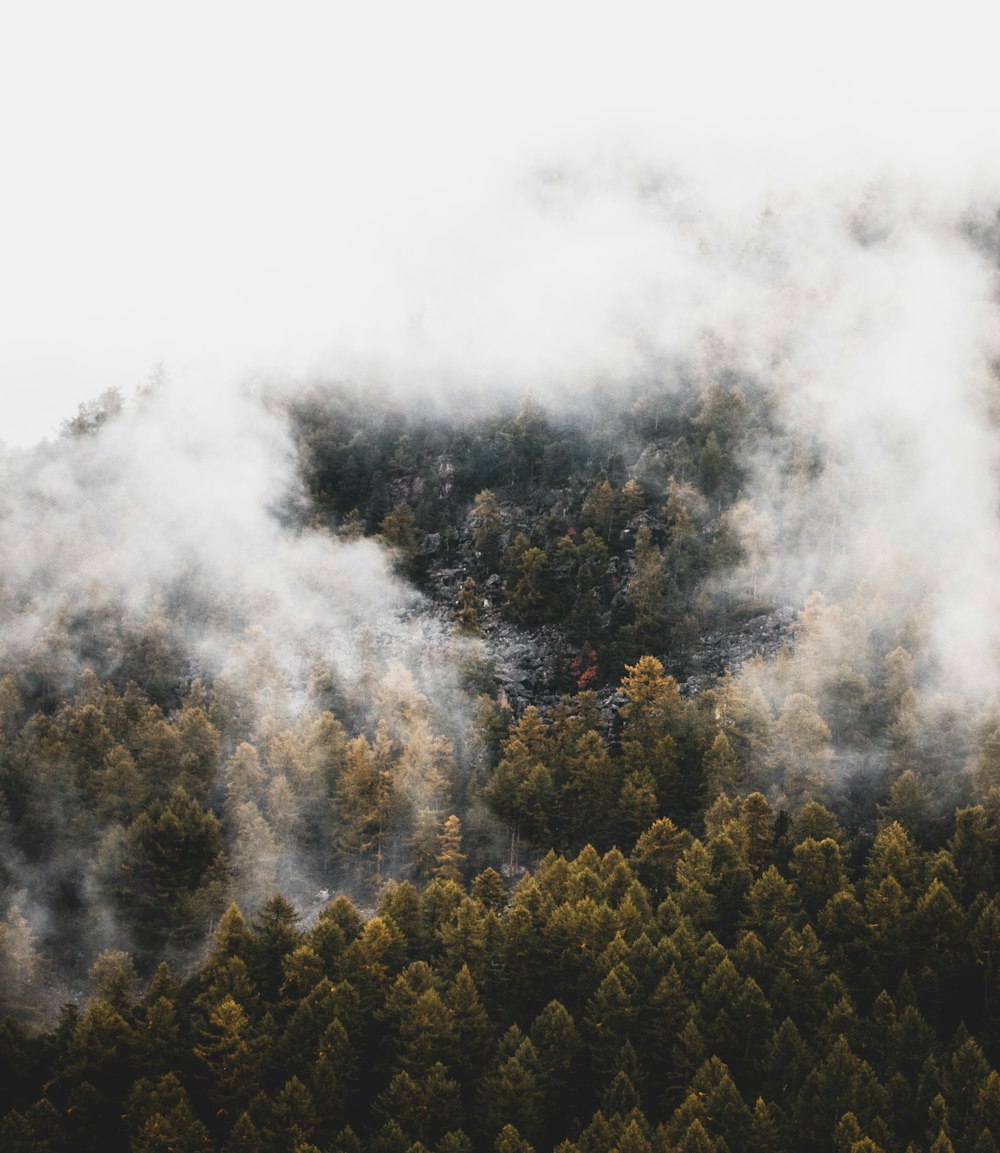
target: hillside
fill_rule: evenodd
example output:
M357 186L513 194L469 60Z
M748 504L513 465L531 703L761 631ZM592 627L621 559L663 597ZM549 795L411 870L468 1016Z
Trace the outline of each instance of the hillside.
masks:
M988 697L950 692L926 597L887 598L870 571L793 600L809 572L788 575L831 526L815 514L838 467L827 446L788 424L779 392L745 376L700 381L677 373L624 390L583 391L569 407L529 399L456 413L410 407L334 384L261 389L192 438L186 406L163 384L126 402L114 392L82 407L58 441L6 456L3 667L0 688L3 919L0 946L6 1149L381 1150L766 1149L994 1149L998 1047L994 953L1000 841L1000 720Z

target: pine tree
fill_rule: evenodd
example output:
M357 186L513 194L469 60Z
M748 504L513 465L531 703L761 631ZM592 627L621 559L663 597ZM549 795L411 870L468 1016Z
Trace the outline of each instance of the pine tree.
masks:
M299 914L287 899L279 894L273 894L258 910L253 918L247 958L247 963L251 976L268 1001L277 1001L285 975L284 958L295 951L301 942L301 936L295 927L299 919Z
M538 1077L542 1098L545 1103L545 1139L553 1142L559 1133L568 1131L569 1122L577 1105L577 1084L574 1074L577 1058L581 1048L581 1038L572 1017L560 1001L552 1000L534 1019L529 1034L538 1055Z
M769 946L773 946L785 930L796 926L802 922L801 907L791 884L783 878L774 866L769 866L754 883L747 896L743 925L752 930Z
M381 880L384 852L390 829L393 788L392 774L378 764L374 751L362 735L350 742L345 755L344 767L338 782L336 799L339 822L338 848L342 858L353 867L359 878L374 875L376 881Z
M495 1134L502 1134L508 1126L515 1127L519 1139L522 1132L532 1139L542 1122L544 1102L543 1090L538 1077L538 1054L530 1038L522 1038L512 1054L506 1056L502 1046L495 1064L480 1083L476 1112L483 1136L487 1141Z
M445 819L439 838L433 874L444 879L461 882L465 856L461 850L462 840L461 821L455 813Z
M676 682L673 677L667 675L661 662L650 656L643 656L634 666L626 666L626 674L621 683L621 688L628 701L621 707L622 728L622 750L626 772L650 772L654 778L660 811L676 819L689 813L701 797L681 796L677 746L674 734L680 725L683 708Z
M375 1105L375 1115L397 1124L410 1141L419 1140L428 1145L434 1145L447 1131L459 1128L461 1113L458 1084L451 1079L442 1064L435 1064L416 1077L404 1070L393 1077L385 1091L379 1095Z
M700 840L695 839L683 852L677 867L677 880L676 899L679 909L690 921L692 928L701 931L709 928L717 922L717 907L714 891L716 883L708 851Z
M123 892L126 909L143 946L154 953L170 937L183 943L190 943L205 926L212 911L212 900L204 904L198 900L199 895L210 896L209 889L221 880L222 846L221 825L213 813L205 810L185 791L177 787L166 802L158 803L136 820L129 831L132 862Z
M515 1126L507 1123L498 1134L494 1146L495 1153L534 1153L534 1147L522 1137Z
M419 554L415 516L412 508L407 502L401 501L394 505L379 524L381 537L394 553L398 565L403 572L413 575Z
M505 586L507 595L507 611L514 621L529 626L541 624L551 616L550 567L547 555L543 549L532 546L523 533L519 533L504 556L504 564L510 574Z
M475 637L482 636L482 628L480 624L478 611L479 601L475 580L469 576L463 583L460 589L458 599L458 608L456 616L458 630L466 636Z
M267 1040L253 1027L246 1013L232 997L227 997L211 1011L201 1040L194 1048L194 1054L203 1065L208 1078L207 1095L215 1107L235 1116L245 1109L260 1080L265 1065Z
M650 892L654 899L659 902L676 880L677 866L685 849L691 842L690 834L681 830L666 816L657 820L644 831L636 842L629 859L637 876Z
M436 1062L450 1069L458 1064L457 1039L451 1015L436 989L432 987L424 990L399 1014L396 1030L396 1060L400 1067L416 1076L422 1075Z
M272 1099L268 1125L262 1127L262 1135L271 1148L288 1148L294 1151L311 1141L316 1134L318 1120L317 1111L312 1094L307 1087L297 1076L293 1074Z
M721 793L728 796L734 795L740 782L741 770L738 759L725 733L719 732L704 755L702 765L708 796L712 797Z
M224 1153L267 1153L263 1139L248 1112L243 1111L233 1125L225 1142L222 1147Z
M462 1056L454 1074L465 1088L473 1083L486 1062L492 1041L491 1024L468 966L463 965L445 991L444 1000L450 1014L455 1031L457 1052Z
M806 693L793 693L787 698L773 730L773 751L789 807L793 809L808 801L819 799L828 787L832 749L830 728L820 714L816 701Z
M815 918L830 899L846 887L847 879L839 846L832 838L826 838L818 842L812 838L806 838L794 847L790 867L796 890L802 905L811 918Z
M44 983L47 966L38 948L36 939L19 906L13 903L4 919L0 921L0 1011L26 1023L40 1023L45 1001Z
M359 1064L357 1052L351 1042L345 1026L338 1016L323 1031L315 1050L316 1057L311 1069L313 1094L317 1109L318 1125L321 1132L328 1133L342 1125L357 1087Z
M781 1138L780 1127L774 1115L774 1110L762 1098L758 1096L752 1113L749 1133L746 1146L747 1153L783 1153L784 1147Z
M500 507L495 494L488 488L477 493L469 517L472 528L475 547L480 555L480 560L485 572L490 573L496 571L500 559L502 519Z
M168 1073L155 1084L146 1079L137 1081L130 1093L128 1114L133 1133L130 1147L133 1153L213 1153L215 1147L204 1124L193 1114L187 1093L174 1073Z

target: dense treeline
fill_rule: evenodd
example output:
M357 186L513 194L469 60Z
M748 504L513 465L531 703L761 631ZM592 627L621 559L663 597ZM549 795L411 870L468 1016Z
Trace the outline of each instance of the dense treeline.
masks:
M31 1037L11 1022L5 1026L3 1147L8 1150L465 1150L849 1150L993 1150L1000 1122L998 946L1000 942L997 815L979 807L961 812L948 848L924 851L898 821L885 821L865 855L858 855L829 809L810 802L790 823L756 793L714 802L700 839L661 817L640 836L630 854L587 847L573 859L552 853L510 890L491 868L462 884L460 858L443 848L429 884L387 884L367 921L343 896L331 901L306 928L286 900L272 896L248 921L234 905L220 919L203 962L183 979L162 964L140 988L128 954L107 951L94 965L94 991L81 1009L68 1005L54 1029Z
M484 416L425 418L387 405L380 409L328 391L298 397L289 408L313 512L342 535L378 534L396 549L402 570L434 595L445 578L465 580L461 592L444 582L452 596L460 595L466 624L473 628L485 601L519 626L557 624L568 645L564 688L592 669L591 679L612 680L625 662L651 651L666 656L680 670L697 635L730 603L697 595L710 573L727 569L739 559L738 528L744 470L740 462L771 429L768 395L747 381L743 388L710 386L690 396L657 384L604 401L588 396L585 411L556 412L527 401L518 411Z
M897 648L883 662L882 676L852 703L866 718L867 732L853 734L858 750L887 739L891 748L884 768L846 774L835 762L833 732L815 699L801 690L809 672L809 629L803 626L800 655L785 661L773 704L747 680L724 677L695 697L685 698L659 661L649 655L626 668L613 699L604 704L591 689L564 698L545 712L531 705L516 719L490 695L480 695L469 730L454 738L437 730L427 701L401 668L371 685L374 707L351 714L350 728L329 710L322 681L310 706L288 723L254 717L222 682L211 692L195 681L179 708L165 711L131 682L122 693L85 672L75 697L53 712L27 709L11 673L0 680L0 783L5 854L0 874L9 905L26 897L56 914L37 948L78 980L88 967L87 940L112 925L144 973L164 956L181 961L231 899L251 910L276 889L308 909L320 888L341 890L367 906L386 879L430 879L443 839L459 840L466 874L494 866L512 878L550 850L575 853L585 844L628 852L661 816L697 836L719 801L763 790L779 812L795 813L811 799L827 802L862 848L881 820L898 819L929 847L941 848L952 831L949 805L992 804L1000 781L1000 737L991 729L966 769L953 771L960 744L942 764L937 728L922 736L923 719L905 689L905 654ZM0 962L22 949L0 942Z
M30 645L9 644L0 683L0 1147L17 1151L459 1153L463 1150L907 1153L988 1153L1000 1143L1000 714L989 704L970 717L936 683L919 613L885 614L863 587L837 603L815 594L800 608L777 660L747 659L738 675L685 677L705 636L766 609L757 585L768 550L768 517L743 493L748 459L765 445L793 484L823 464L774 432L767 393L744 383L674 394L651 385L568 417L526 403L519 411L441 419L318 392L286 400L305 489L274 506L283 533L304 544L303 569L354 540L353 561L384 573L374 538L452 621L457 636L432 630L414 660L394 659L364 627L337 634L353 659L296 661L252 617L268 597L226 598L186 568L139 610L108 601L62 601ZM494 664L502 633L548 651L554 671L535 701L508 694ZM127 416L105 399L67 426L67 443L45 449L49 466L82 446L98 479L102 429ZM191 638L209 627L233 646L214 667ZM42 613L33 591L1 592L19 621Z
M793 692L777 721L731 677L690 701L651 656L627 668L610 729L591 691L566 698L546 716L532 707L512 723L485 697L479 727L496 742L480 770L459 781L452 747L418 724L403 744L383 724L351 737L328 711L235 744L240 719L199 687L169 715L133 687L123 694L86 677L74 702L26 717L11 676L4 679L4 793L10 842L30 861L90 847L94 866L76 885L98 886L133 936L134 949L105 951L92 967L90 999L65 1008L53 1031L36 1031L52 961L14 907L0 936L7 1092L5 1149L550 1149L880 1149L991 1150L999 1118L997 955L1000 944L1000 839L995 738L986 742L965 785L981 802L935 820L926 787L910 769L897 775L871 826L846 827L810 794L832 793L814 707ZM308 917L266 887L289 889L287 847L328 859L329 873L375 901L364 913L341 896ZM475 791L506 826L503 843L465 838L459 813L475 812ZM174 973L159 958L184 956L208 920L217 922L206 956ZM790 740L799 758L778 777ZM223 907L234 892L251 913ZM756 784L789 802L775 808Z

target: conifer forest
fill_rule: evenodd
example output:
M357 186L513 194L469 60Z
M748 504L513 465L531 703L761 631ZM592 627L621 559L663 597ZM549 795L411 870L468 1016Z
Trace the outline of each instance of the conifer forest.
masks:
M600 4L299 0L11 0L0 18L0 1153L1000 1153L1000 176L997 5L713 0Z
M981 646L960 655L940 641L941 594L915 561L885 580L874 569L895 564L891 540L863 567L864 518L834 443L789 416L781 380L736 369L716 350L712 374L684 366L562 398L523 396L470 406L424 405L329 380L250 389L234 432L165 446L157 430L188 415L161 378L127 399L113 389L82 405L55 440L4 454L0 732L0 1147L12 1153L896 1153L987 1153L1000 1147L1000 709Z

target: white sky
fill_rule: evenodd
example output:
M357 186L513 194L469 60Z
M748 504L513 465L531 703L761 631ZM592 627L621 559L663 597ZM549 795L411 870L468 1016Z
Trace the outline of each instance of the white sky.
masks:
M531 167L601 153L678 163L735 206L761 182L780 187L866 170L917 171L945 196L995 179L1000 97L994 57L1000 15L993 3L616 3L197 3L35 2L4 5L0 24L0 440L22 445L52 434L80 403L114 384L128 393L162 360L171 376L208 388L263 365L302 371L336 351L374 357L421 313L443 266L460 296L464 254Z

